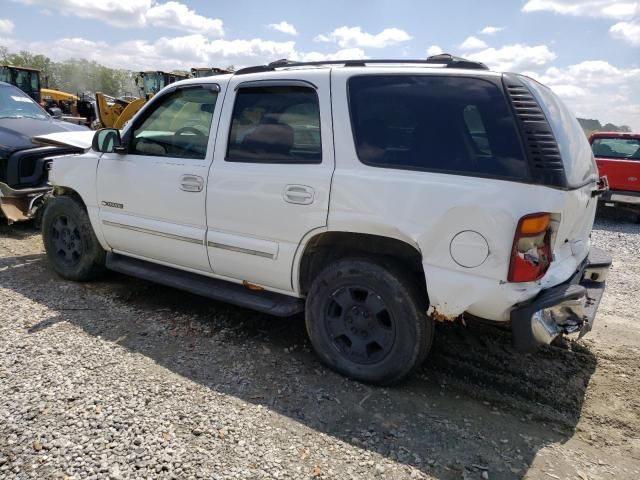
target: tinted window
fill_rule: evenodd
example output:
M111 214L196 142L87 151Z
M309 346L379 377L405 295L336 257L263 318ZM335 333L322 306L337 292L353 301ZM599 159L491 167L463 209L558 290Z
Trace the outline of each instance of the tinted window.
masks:
M208 88L183 88L163 96L146 117L133 131L130 153L146 155L201 159L205 158L214 108L218 93Z
M374 166L447 172L474 175L521 179L528 176L528 169L511 112L500 89L490 82L478 79L457 77L384 75L355 77L349 80L350 106L357 153L361 161Z
M592 144L593 153L596 157L632 160L640 160L640 140L636 139L614 138L594 138Z
M318 98L314 88L297 86L276 86L272 87L260 87L240 88L237 94L233 113L226 161L272 163L321 163L321 152L320 121Z

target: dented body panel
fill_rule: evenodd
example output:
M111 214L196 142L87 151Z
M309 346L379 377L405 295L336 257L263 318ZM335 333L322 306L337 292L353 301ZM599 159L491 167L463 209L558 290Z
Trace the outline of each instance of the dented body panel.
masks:
M241 219L250 208L262 211L255 201L264 198L282 200L282 180L275 177L269 185L259 171L275 171L283 166L224 164L232 107L221 95L218 100L208 153L201 165L203 170L209 169L210 178L203 188L216 188L221 197L210 205L209 212L221 207L223 198L242 198L242 202L227 203L224 208L225 223L215 223L212 214L198 222L190 217L172 231L165 225L165 235L153 239L159 249L166 248L167 231L174 238L193 237L190 248L198 250L202 231L208 232L210 244L227 244L227 250L219 250L203 268L175 264L164 258L146 258L152 261L208 275L216 275L222 265L224 277L239 282L248 281L262 288L294 296L305 296L300 279L302 262L308 245L316 235L329 232L359 233L398 240L417 252L424 272L430 315L438 321L450 321L467 312L475 316L501 322L508 322L513 308L538 296L542 291L567 282L588 255L597 199L592 194L597 180L577 170L570 172L571 178L583 181L581 185L565 188L477 176L365 166L357 157L349 107L347 81L354 75L389 73L384 67L333 68L330 77L330 91L321 92L323 168L306 166L298 171L314 171L327 186L327 192L316 188L327 205L318 215L321 220L301 231L294 241L282 242L282 229L263 234L257 227L270 220L266 214L249 225ZM114 213L124 214L138 192L127 192L127 203L113 196L117 189L107 192L99 191L100 154L90 150L81 156L56 160L50 179L61 194L68 188L78 194L85 204L98 239L106 250L113 248L103 234L103 220ZM522 283L508 282L508 274L516 230L520 218L538 212L550 213L552 263L540 280ZM578 166L592 161L586 137L574 135L575 127L564 109L544 87L531 84L531 88L544 105L563 156L579 156ZM142 239L145 231L160 230L158 218L149 211L136 211L136 233ZM63 137L51 135L44 141L87 146L87 140L78 136ZM302 173L289 181L297 185L311 185L315 177ZM114 174L126 171L125 162L117 163L124 157L110 152L106 158L115 158ZM501 73L473 71L475 77L500 81ZM271 72L269 79L274 80L296 77L295 71ZM168 188L167 200L162 206L178 217L177 202L172 202ZM208 176L182 160L171 167L189 165L189 171L178 172ZM227 88L230 76L214 77L222 92ZM403 67L403 72L409 74L427 74L423 68ZM471 75L468 71L438 71L437 75ZM145 244L141 239L136 256L144 257ZM263 74L247 74L246 81L263 79ZM225 171L241 172L232 183ZM322 88L329 88L318 75L313 81ZM185 85L198 81L214 83L214 78L189 80ZM247 185L247 178L254 179L250 189L236 185ZM121 229L120 235L132 238L130 231ZM130 188L140 179L127 179ZM293 215L288 221L304 221ZM115 213L114 205L125 205ZM202 245L202 255L206 257L206 245Z
M34 217L39 207L43 204L44 196L51 189L48 183L48 170L52 160L61 155L77 153L81 150L65 141L61 143L44 145L34 141L34 137L41 135L66 133L72 135L79 134L92 135L91 131L84 127L53 119L36 103L29 97L14 86L0 82L0 106L2 110L0 117L0 216L4 216L9 223L28 220Z

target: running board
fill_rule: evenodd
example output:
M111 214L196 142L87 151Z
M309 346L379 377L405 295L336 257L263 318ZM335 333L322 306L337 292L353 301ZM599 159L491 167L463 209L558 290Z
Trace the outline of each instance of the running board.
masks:
M284 317L289 316L302 312L304 308L304 303L303 299L264 290L260 291L250 290L242 285L197 274L109 252L106 258L106 267L111 270L142 279L172 287L212 299L251 309L272 315Z

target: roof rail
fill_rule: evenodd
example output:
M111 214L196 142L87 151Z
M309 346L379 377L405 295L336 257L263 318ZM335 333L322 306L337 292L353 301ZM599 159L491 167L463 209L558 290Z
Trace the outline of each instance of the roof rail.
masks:
M379 59L335 60L304 62L297 62L286 59L281 59L270 63L266 65L253 66L240 69L235 72L235 75L240 75L260 72L273 71L279 68L313 66L340 65L347 67L361 67L369 65L384 64L435 64L442 65L447 68L474 69L488 70L488 67L483 63L470 60L448 54L439 54L423 59Z

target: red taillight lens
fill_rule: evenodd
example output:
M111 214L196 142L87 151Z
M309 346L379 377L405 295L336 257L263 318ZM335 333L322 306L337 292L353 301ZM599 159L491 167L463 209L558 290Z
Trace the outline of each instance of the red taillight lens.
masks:
M508 277L508 282L528 282L540 279L546 272L551 262L550 231L550 213L537 213L524 216L519 220L514 239Z

